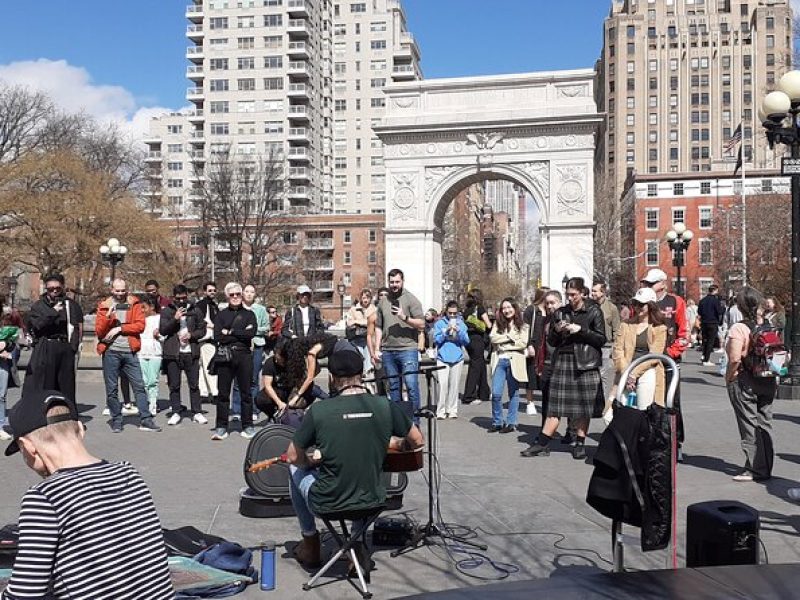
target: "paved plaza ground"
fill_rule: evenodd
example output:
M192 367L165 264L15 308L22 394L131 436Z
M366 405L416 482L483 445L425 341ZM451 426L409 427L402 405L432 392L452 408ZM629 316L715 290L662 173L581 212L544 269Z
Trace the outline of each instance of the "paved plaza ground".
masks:
M490 406L461 406L458 419L439 422L442 515L445 521L478 529L478 539L490 547L485 554L493 560L518 565L519 571L509 576L508 581L607 571L610 559L610 522L585 504L585 493L592 469L590 463L602 423L595 419L587 463L573 460L566 447L555 444L550 458L520 458L519 452L538 430L540 417L521 415L520 431L515 434L488 434ZM133 419L122 435L112 435L102 412L104 396L97 374L82 374L79 386L80 408L89 419L87 441L94 454L112 460L127 459L136 465L150 486L164 527L195 526L213 533L250 546L268 538L290 545L300 538L295 518L256 520L238 515L238 491L243 485L242 466L247 441L235 435L223 442L211 442L209 428L187 422L154 435L137 431ZM800 485L800 451L798 444L800 404L776 400L774 421L776 456L774 476L767 484L733 482L731 478L743 460L734 419L721 379L710 368L700 367L698 354L691 350L683 371L683 400L686 425L685 463L678 466L679 556L683 565L686 505L697 502L722 499L743 501L760 511L763 541L771 563L800 562L800 507L786 498L786 489ZM422 592L481 585L486 582L460 574L441 548L420 550L392 559L387 548L378 550L371 586L376 598L390 598ZM305 593L300 588L307 575L280 547L277 568L277 594L282 598L358 598L357 593L342 581ZM16 457L4 460L0 490L0 523L16 521L20 496L38 478ZM427 493L422 473L411 473L402 511L419 521L425 521ZM627 548L626 565L640 570L667 567L667 551L644 554L636 547ZM255 598L265 595L254 585L238 597ZM489 578L497 573L482 566L473 572ZM157 419L164 426L166 418L162 412ZM15 390L9 398L12 403L18 398Z

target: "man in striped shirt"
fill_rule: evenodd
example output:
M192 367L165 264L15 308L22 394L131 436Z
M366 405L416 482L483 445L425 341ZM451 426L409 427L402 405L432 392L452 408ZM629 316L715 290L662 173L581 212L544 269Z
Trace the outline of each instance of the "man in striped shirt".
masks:
M83 443L85 429L79 421L75 403L57 391L37 390L24 395L11 412L9 420L14 439L5 451L7 457L21 450L26 465L46 479L28 490L22 499L19 523L19 547L10 581L1 600L43 599L100 600L164 600L175 598L160 524L149 490L139 474L128 462L110 463L91 456Z

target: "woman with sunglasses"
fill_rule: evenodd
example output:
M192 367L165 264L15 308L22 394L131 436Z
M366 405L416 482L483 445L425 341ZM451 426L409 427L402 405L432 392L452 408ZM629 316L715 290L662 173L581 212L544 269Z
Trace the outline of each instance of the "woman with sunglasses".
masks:
M212 440L223 440L228 437L229 405L232 385L235 377L240 392L242 437L249 439L255 435L253 424L253 399L251 395L251 385L253 365L251 347L253 338L256 334L258 326L255 314L243 306L243 291L240 283L232 282L225 286L224 292L228 302L227 307L219 311L214 320L214 339L217 345L217 350L213 361L218 381L219 394L217 400L216 424Z
M658 306L656 293L650 288L640 288L631 301L631 316L627 322L622 323L612 351L612 358L615 369L615 384L610 395L611 400L615 396L619 385L623 385L636 393L637 408L643 410L655 401L659 405L664 405L665 391L665 371L661 362L655 360L645 362L632 371L626 382L619 381L620 376L633 360L649 353L663 354L666 348L667 332L664 315ZM606 408L607 412L610 407L610 401Z

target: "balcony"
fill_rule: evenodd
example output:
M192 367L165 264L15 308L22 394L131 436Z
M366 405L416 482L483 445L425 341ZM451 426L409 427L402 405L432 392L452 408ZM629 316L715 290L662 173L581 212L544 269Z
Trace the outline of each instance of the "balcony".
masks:
M332 278L328 280L318 280L313 282L313 287L314 291L322 293L327 292L333 292L335 288Z
M203 27L202 24L191 24L187 26L186 32L186 36L191 39L196 40L202 40L204 35Z
M290 97L297 98L299 97L308 98L310 90L308 86L304 83L291 83L287 91L287 95Z
M204 143L205 135L204 130L200 129L193 130L189 133L190 143Z
M187 89L186 96L188 100L197 99L201 99L203 96L203 87L191 87Z
M298 120L302 120L306 121L309 120L308 108L304 105L290 105L289 108L289 119Z
M188 46L186 50L186 58L191 61L195 63L202 63L204 56L204 49L202 45L197 45L193 46Z
M309 53L307 44L303 41L297 41L288 43L288 55L293 59L309 59Z
M334 261L331 259L326 260L314 260L310 261L305 265L305 269L311 271L327 271L334 270Z
M288 0L287 9L290 16L295 17L308 17L309 13L308 6L306 0Z
M309 74L306 61L290 61L288 64L288 69L287 71L289 76L304 78L308 78Z
M289 199L300 200L308 200L310 197L310 188L306 186L297 186L289 188L287 195Z
M205 76L203 66L201 65L191 65L187 67L186 74L187 78L193 81L202 81Z
M289 19L287 25L287 31L291 37L308 37L309 34L306 20L302 19Z
M189 121L191 122L204 121L204 113L203 109L196 109L186 113Z
M204 14L203 9L202 2L199 4L191 4L186 7L185 14L186 18L194 22L202 21Z
M288 141L305 142L309 142L309 129L302 127L304 128L289 128L288 135Z
M294 180L308 180L310 176L310 170L305 167L289 167L289 179Z
M296 161L307 162L311 159L307 147L290 147L288 153L288 157L290 161Z
M162 153L159 151L151 151L149 152L148 152L145 158L146 162L158 162L160 161L162 157Z
M395 65L393 69L393 79L414 79L418 76L416 70L413 65L409 64L403 64L399 65Z

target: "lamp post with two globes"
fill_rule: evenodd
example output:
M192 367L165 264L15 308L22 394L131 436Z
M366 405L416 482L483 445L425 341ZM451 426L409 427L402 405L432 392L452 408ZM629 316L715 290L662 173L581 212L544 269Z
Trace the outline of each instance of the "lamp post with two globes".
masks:
M684 297L685 293L681 278L681 267L685 265L684 258L684 254L694 236L693 232L687 228L683 222L678 222L673 224L673 228L666 233L666 240L673 252L673 258L672 262L677 271L676 290L679 296Z
M123 262L128 250L126 246L120 244L119 239L111 237L105 244L100 246L99 251L103 260L109 263L111 267L111 280L112 284L116 276L116 268L119 263Z
M759 111L759 118L763 125L770 148L774 149L776 145L788 146L791 152L791 160L783 159L782 174L791 176L791 226L792 298L790 343L791 357L788 369L788 377L778 390L778 398L800 400L800 124L797 119L800 112L800 71L794 70L788 72L779 80L778 89L766 95Z

